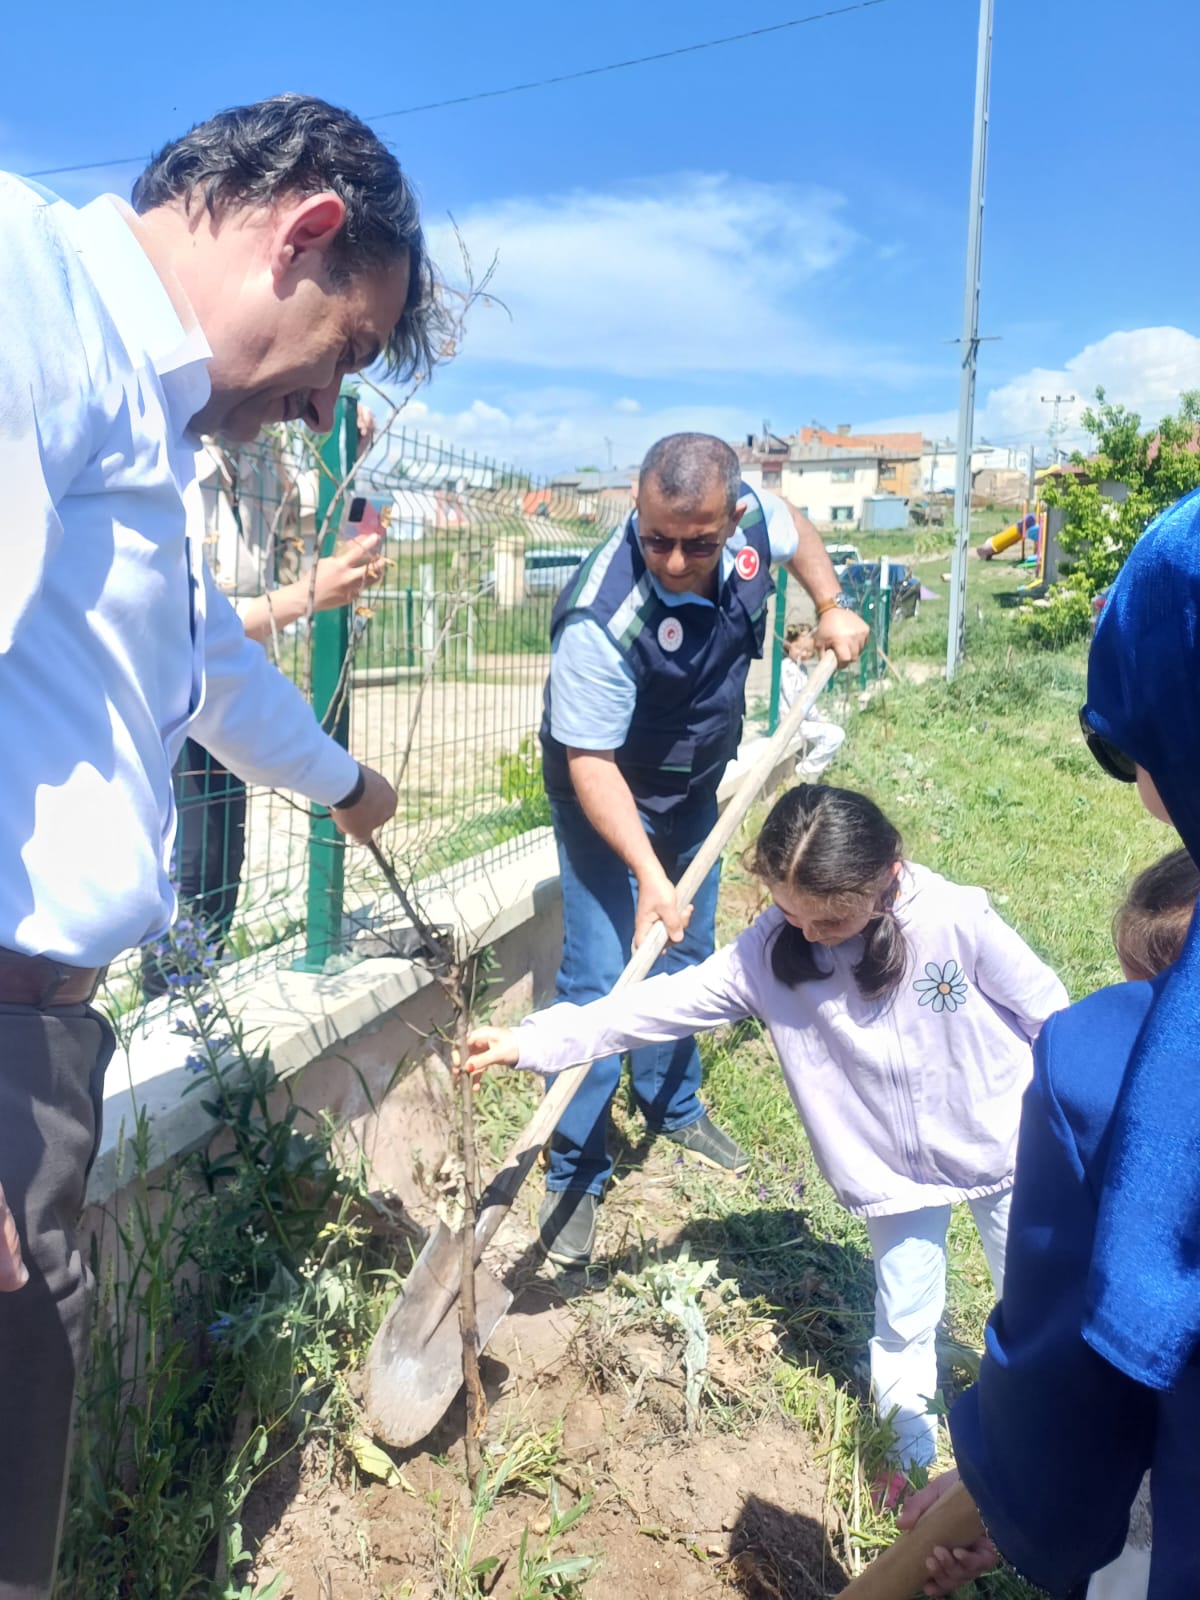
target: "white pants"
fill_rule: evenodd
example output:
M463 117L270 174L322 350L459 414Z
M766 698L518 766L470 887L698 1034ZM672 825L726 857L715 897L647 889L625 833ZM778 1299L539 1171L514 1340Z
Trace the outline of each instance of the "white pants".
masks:
M1131 1510L1130 1525L1127 1542L1117 1559L1091 1577L1087 1591L1087 1600L1146 1600L1149 1584L1152 1532L1151 1476L1148 1472L1144 1477Z
M1149 1584L1151 1552L1148 1547L1136 1547L1127 1544L1115 1561L1092 1576L1086 1592L1088 1600L1146 1600Z
M899 1465L932 1465L937 1453L937 1417L929 1413L928 1404L937 1391L936 1332L944 1311L946 1284L946 1239L951 1211L949 1204L902 1214L866 1219L876 1277L875 1330L870 1345L871 1391L880 1417L891 1419L896 1435L895 1455ZM996 1291L1001 1295L1011 1190L969 1202Z
M796 766L796 776L805 779L818 776L830 763L845 739L845 729L831 721L813 719L803 721L800 730L804 740L805 749Z

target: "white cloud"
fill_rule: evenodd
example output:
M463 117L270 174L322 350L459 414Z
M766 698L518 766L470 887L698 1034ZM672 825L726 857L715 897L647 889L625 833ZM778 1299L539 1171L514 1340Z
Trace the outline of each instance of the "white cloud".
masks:
M724 175L685 174L610 193L583 191L542 198L515 198L474 207L456 220L477 274L495 257L496 269L490 286L505 308L481 306L473 312L464 342L464 361L495 361L542 368L663 377L702 372L786 373L790 377L855 375L887 384L910 381L917 369L897 354L830 331L819 310L820 284L863 243L844 217L844 199L825 188L736 180ZM458 259L458 244L448 223L430 226L434 255L450 270Z
M611 448L612 463L619 468L636 464L656 439L670 432L695 429L732 439L747 429L747 420L737 408L706 405L680 405L647 412L590 396L577 396L573 406L545 405L542 392L512 397L504 408L478 398L460 411L437 411L420 399L407 406L398 423L467 451L538 474L587 466L607 467Z
M610 458L619 467L637 462L655 439L674 430L701 429L733 441L759 426L759 415L739 406L697 402L647 407L628 394L610 399L579 386L549 385L516 389L509 384L458 409L438 410L422 398L407 406L402 423L464 449L540 473L587 465L605 466ZM1182 390L1200 387L1200 339L1176 327L1118 331L1085 348L1058 367L1039 367L980 394L976 415L975 439L1007 444L1034 443L1044 455L1053 407L1042 402L1043 394L1076 394L1077 402L1063 411L1070 424L1059 440L1064 449L1086 444L1077 420L1099 384L1111 399L1138 411L1147 427L1177 407ZM882 417L853 419L855 432L921 430L926 438L955 439L958 419L954 410L915 410ZM681 393L695 393L695 384L682 384ZM468 377L464 363L455 376Z
M1034 439L1044 438L1054 409L1042 396L1075 395L1074 403L1060 407L1061 419L1069 424L1063 439L1068 444L1084 439L1078 420L1099 386L1103 386L1109 399L1137 411L1147 427L1175 409L1182 391L1200 387L1200 338L1176 327L1157 327L1115 332L1086 347L1058 370L1037 368L988 393L985 409L986 430L997 435L1025 434Z
M953 411L910 411L887 416L860 421L856 417L851 426L855 434L866 434L921 431L926 439L941 439L955 436L957 427L957 414ZM977 421L976 434L980 432L977 410Z
M1200 387L1200 337L1170 326L1117 331L1089 345L1058 368L1037 367L986 392L977 403L975 435L998 443L1035 443L1041 451L1048 447L1048 429L1053 419L1053 395L1074 396L1074 402L1060 406L1060 420L1067 424L1058 441L1063 448L1085 447L1088 439L1078 423L1083 411L1093 400L1096 387L1103 386L1108 399L1136 411L1147 428L1177 408L1181 392ZM954 437L958 425L955 411L910 413L864 424L859 431L922 428L927 437Z

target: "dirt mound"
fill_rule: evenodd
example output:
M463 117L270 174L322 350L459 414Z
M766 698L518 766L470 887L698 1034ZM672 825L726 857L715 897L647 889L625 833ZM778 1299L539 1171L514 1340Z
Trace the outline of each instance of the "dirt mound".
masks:
M485 1445L489 1480L501 1487L473 1500L466 1487L461 1401L421 1448L395 1456L398 1476L391 1486L363 1481L357 1487L322 1476L327 1463L310 1454L298 1481L286 1468L260 1486L247 1510L247 1532L257 1547L257 1581L279 1572L288 1575L278 1595L296 1600L469 1600L486 1594L509 1600L590 1595L646 1600L652 1597L742 1595L758 1600L815 1600L838 1591L847 1580L825 1533L826 1472L812 1461L813 1443L799 1426L775 1415L733 1433L706 1411L689 1434L681 1339L670 1328L615 1314L582 1283L532 1275L498 1332L483 1367L492 1408ZM563 1297L572 1286L585 1290L575 1300Z
M778 1422L765 1423L747 1438L718 1435L671 1437L647 1427L644 1412L629 1415L616 1396L595 1397L585 1385L570 1396L564 1389L576 1372L543 1390L546 1416L534 1428L562 1425L556 1496L560 1519L584 1502L583 1514L556 1539L546 1494L524 1484L500 1496L476 1525L458 1443L444 1456L423 1451L402 1462L396 1486L365 1485L356 1490L308 1477L298 1491L283 1483L263 1486L248 1530L258 1535L258 1581L274 1570L288 1574L281 1595L303 1600L370 1600L403 1596L424 1600L481 1595L512 1597L583 1593L646 1600L666 1594L685 1596L745 1595L763 1600L816 1600L841 1588L846 1576L829 1548L822 1521L823 1480L809 1461L810 1443L800 1429ZM538 1584L530 1569L585 1557L574 1587ZM525 1406L519 1419L498 1411L499 1430L531 1425Z

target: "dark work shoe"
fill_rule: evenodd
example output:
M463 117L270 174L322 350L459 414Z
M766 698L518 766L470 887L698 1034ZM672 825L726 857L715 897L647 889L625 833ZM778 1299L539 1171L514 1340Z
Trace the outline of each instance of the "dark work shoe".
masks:
M681 1129L663 1132L662 1136L673 1142L690 1154L712 1166L738 1174L748 1171L751 1158L732 1138L713 1123L705 1112L700 1118Z
M558 1265L580 1267L590 1262L595 1236L599 1197L586 1191L568 1189L561 1191L547 1191L539 1210L539 1237L548 1258Z

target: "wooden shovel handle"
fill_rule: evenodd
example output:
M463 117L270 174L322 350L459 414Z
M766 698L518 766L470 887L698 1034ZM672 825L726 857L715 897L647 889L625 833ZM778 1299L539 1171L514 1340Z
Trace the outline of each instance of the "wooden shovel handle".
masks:
M827 649L808 681L804 694L798 697L743 778L735 794L675 888L675 904L686 908L758 797L769 776L786 751L804 717L838 667L834 652ZM476 1260L491 1239L514 1200L537 1155L557 1125L568 1103L577 1091L591 1063L560 1071L484 1194L476 1227ZM637 949L614 986L614 992L646 977L667 943L665 926L658 921Z
M985 1533L978 1510L968 1490L960 1481L955 1484L925 1512L917 1524L877 1557L861 1575L840 1592L840 1600L909 1600L920 1593L929 1577L926 1561L937 1546L953 1549L971 1545Z

